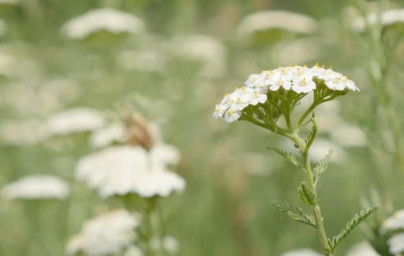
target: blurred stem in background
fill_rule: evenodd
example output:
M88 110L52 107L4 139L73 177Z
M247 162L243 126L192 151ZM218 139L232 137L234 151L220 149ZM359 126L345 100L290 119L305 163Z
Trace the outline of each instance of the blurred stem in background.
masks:
M146 252L146 256L163 256L167 255L164 243L165 233L165 226L161 206L158 197L151 197L153 198L148 198L144 208L143 214L144 220L144 228L142 234L142 242Z
M368 18L370 14L365 2L359 1L358 6L364 18L365 24L369 32L360 38L362 46L362 49L366 50L366 54L369 58L366 69L373 90L371 92L374 99L372 108L376 111L378 106L381 107L385 117L393 138L394 154L395 162L397 167L400 171L404 181L404 151L402 143L402 125L399 119L398 111L396 107L394 95L390 91L391 87L388 80L391 70L391 63L394 58L394 53L391 54L396 45L388 46L386 44L383 40L383 24L380 23L381 19L381 13L388 5L390 1L380 1L378 4L378 10L379 10L377 22L371 22ZM382 148L384 143L379 136L382 134L382 130L378 126L376 118L371 118L370 130L377 134L378 140L377 145Z

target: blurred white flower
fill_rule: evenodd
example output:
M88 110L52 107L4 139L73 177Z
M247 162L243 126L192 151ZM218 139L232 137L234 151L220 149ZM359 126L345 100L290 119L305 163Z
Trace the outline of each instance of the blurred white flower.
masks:
M338 101L329 101L318 106L315 110L315 119L320 131L329 132L327 133L332 133L334 129L344 122L339 115L339 110L340 106ZM311 100L309 104L311 104L313 100ZM303 102L304 98L302 101Z
M121 124L115 124L108 127L102 128L95 131L94 132L90 138L90 144L95 148L102 148L110 145L114 143L115 142L124 142L126 138L126 136L125 127Z
M28 120L16 121L8 121L4 120L0 125L0 139L1 143L9 145L19 146L26 145L32 145L40 142L47 138L48 134L46 128L40 120L34 119L26 119Z
M404 233L400 233L393 236L388 240L389 251L391 254L399 256L402 253L404 253Z
M125 210L116 210L111 212L106 213L88 221L84 224L80 233L72 238L69 242L66 250L67 254L72 255L81 252L91 256L98 256L115 254L119 253L133 242L136 237L135 230L139 225L139 219Z
M44 100L48 100L49 102L51 98L61 102L65 102L69 101L74 100L79 96L80 92L80 90L75 81L63 78L57 78L48 81L44 83L44 85L40 88L39 93L43 99Z
M173 38L170 43L170 52L177 56L194 61L198 61L202 63L202 68L200 72L201 75L210 78L215 78L220 77L226 72L226 68L227 48L217 39L213 37L202 35L189 35L187 36L178 36Z
M275 62L281 65L286 65L290 63L308 63L313 61L319 59L320 52L319 49L318 42L312 39L306 38L302 39L294 40L290 42L282 42L274 46L271 50L271 59Z
M7 52L0 51L0 74L4 76L9 76L13 74L13 69L15 66L16 62L17 62L15 57L11 55L6 53ZM0 34L1 36L1 31Z
M94 33L102 31L107 31L114 34L126 33L137 34L143 32L145 25L143 21L137 17L131 14L112 9L96 9L88 12L82 15L77 17L70 20L62 26L61 33L67 37L71 39L78 40L83 39Z
M238 27L238 31L239 35L243 37L248 36L257 32L266 31L273 29L280 29L290 31L296 33L301 33L306 34L313 33L317 29L317 25L316 21L312 18L305 15L287 11L259 11L261 12L254 13L247 16L243 19Z
M170 236L166 236L160 241L160 237L152 237L150 241L150 246L151 250L155 251L159 251L161 246L161 243L163 247L166 252L172 254L178 252L180 246L178 242L174 237Z
M295 250L283 253L281 256L322 256L319 253L310 249L297 249Z
M149 72L160 72L164 71L166 63L166 57L160 53L150 50L142 50L144 51L136 50L126 50L119 53L117 57L117 65L121 67L122 69L127 70L135 70Z
M105 119L102 113L96 110L87 108L75 108L60 112L55 114L48 119L46 123L47 129L50 135L65 135L77 132L81 132L92 131L101 128L105 124Z
M22 84L11 84L1 90L0 99L1 104L10 107L14 109L18 112L25 115L44 115L60 110L63 102L50 92L36 86L36 84L32 85Z
M364 241L350 248L346 255L347 256L379 256L379 255L372 247L368 242Z
M270 161L269 162L267 158L260 154L254 153L246 153L248 154L243 154L243 157L241 157L242 163L245 165L244 170L249 173L253 175L262 176L267 176L271 174L274 168L273 164L274 163Z
M388 219L384 221L382 226L381 228L381 232L390 231L404 230L404 209L398 211L396 211L393 216L389 217Z
M158 166L164 167L168 165L173 165L177 164L180 160L180 154L179 150L175 147L170 145L168 145L161 143L159 143L152 147L149 153L151 158L153 161L155 165L160 165Z
M99 194L103 197L107 197L115 195L123 195L129 193L136 193L143 197L161 196L165 197L174 192L181 192L185 187L185 182L183 178L168 170L166 165L174 163L178 161L178 155L171 149L164 145L156 145L151 149L150 153L138 146L119 146L108 148L100 152L83 157L79 162L76 169L76 175L77 179L84 181L91 187L98 189Z
M319 162L328 154L331 149L332 151L332 156L330 160L331 161L337 163L342 163L346 155L345 154L344 150L339 146L327 140L323 139L318 139L316 140L315 140L310 149L310 153L309 155L310 159L314 162Z
M2 188L1 193L4 198L9 200L16 199L52 199L50 198L62 199L66 198L69 194L69 188L66 182L59 178L55 176L47 175L29 175L9 184Z
M140 248L134 246L130 246L126 251L123 256L144 256L144 254L141 249L138 249Z
M0 5L14 5L19 3L19 0L0 0Z
M0 36L4 36L2 35L6 34L7 30L7 26L5 22L4 21L0 19Z
M359 128L358 127L346 124L342 124L329 131L331 132L331 136L334 141L343 146L350 147L362 147L366 145L367 141L366 134Z
M352 24L352 28L354 31L361 32L365 30L368 24L373 25L379 23L383 26L389 26L396 23L404 23L404 9L391 9L378 14L379 13L373 13L369 14L366 18L360 17L354 20Z

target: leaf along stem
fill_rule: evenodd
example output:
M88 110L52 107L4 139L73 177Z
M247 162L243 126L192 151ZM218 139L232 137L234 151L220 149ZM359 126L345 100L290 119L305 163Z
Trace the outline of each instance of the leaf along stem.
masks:
M309 189L313 191L315 195L315 199L312 205L311 205L316 225L316 229L321 243L323 248L324 254L327 256L332 256L333 254L331 250L325 230L323 222L323 218L322 216L320 207L318 203L316 188L313 174L309 157L309 146L304 145L303 141L295 131L292 139L300 149L302 156L303 156L304 166L303 168L306 176L306 181L309 187Z

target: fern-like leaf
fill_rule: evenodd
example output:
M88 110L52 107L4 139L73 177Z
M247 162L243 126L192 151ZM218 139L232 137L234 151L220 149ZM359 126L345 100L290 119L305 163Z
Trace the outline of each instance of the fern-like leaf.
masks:
M332 240L329 239L329 243L332 251L337 247L339 243L349 235L358 225L374 212L380 207L378 206L374 206L365 210L361 210L359 214L357 214L351 219L343 230L337 235L332 238Z
M302 182L298 188L297 190L300 198L303 202L309 205L315 205L317 201L316 193L307 186L305 182Z
M318 129L317 125L314 119L314 112L310 120L312 124L312 128L309 134L305 140L306 148L306 149L310 148L311 144L312 144L317 133L317 129Z
M321 160L320 160L319 164L315 166L313 170L314 177L314 184L316 185L322 173L323 173L328 169L328 165L333 153L333 152L331 149L326 156Z
M316 227L316 224L314 219L313 216L307 215L302 208L299 207L295 205L285 202L277 200L274 200L270 202L276 207L277 207L280 212L286 213L289 217L295 221L314 227Z
M279 148L270 146L272 147L266 147L270 150L272 150L274 151L285 158L294 165L298 167L302 167L301 160L290 152L288 152Z

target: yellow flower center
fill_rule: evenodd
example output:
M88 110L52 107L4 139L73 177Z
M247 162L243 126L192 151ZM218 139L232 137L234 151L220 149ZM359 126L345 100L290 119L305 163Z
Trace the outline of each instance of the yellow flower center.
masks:
M306 78L303 78L301 82L302 87L303 86L307 85L307 83Z

